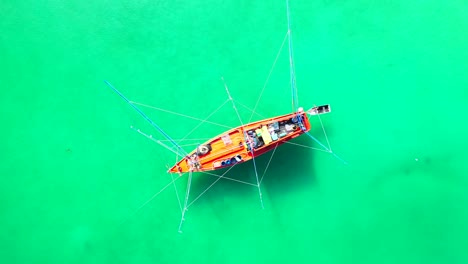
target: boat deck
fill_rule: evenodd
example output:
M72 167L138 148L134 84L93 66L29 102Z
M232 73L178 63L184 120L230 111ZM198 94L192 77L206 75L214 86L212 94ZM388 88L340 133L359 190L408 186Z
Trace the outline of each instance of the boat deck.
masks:
M230 130L222 134L217 136L201 145L186 156L169 169L168 173L180 173L192 171L207 171L225 168L243 162L250 160L273 149L277 146L310 130L310 124L307 117L307 113L301 112L284 115L266 119L247 124Z

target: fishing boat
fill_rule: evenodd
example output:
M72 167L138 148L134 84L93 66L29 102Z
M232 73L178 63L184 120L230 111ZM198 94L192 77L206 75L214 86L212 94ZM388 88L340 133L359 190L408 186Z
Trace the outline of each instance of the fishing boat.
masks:
M307 114L313 115L322 114L330 112L330 105L325 105L312 108L306 112L300 107L297 112L266 119L240 126L223 133L200 145L168 170L169 173L179 173L193 171L207 171L221 169L251 160L256 157L268 152L280 145L309 131L311 127Z
M225 132L210 139L201 144L197 144L195 148L189 152L185 151L178 141L172 138L140 109L135 102L131 101L111 84L107 81L104 82L122 98L166 139L160 140L139 130L135 130L173 153L179 158L173 166L168 166L168 172L171 176L172 180L135 211L134 214L142 208L169 186L173 184L181 212L181 218L179 226L180 233L185 214L188 208L196 201L210 188L222 178L257 187L262 209L264 207L262 198L261 183L277 147L285 143L296 144L288 141L305 134L322 148L308 147L331 154L342 162L347 163L332 151L322 122L319 115L329 113L331 109L329 105L315 106L306 111L300 106L299 108L294 67L289 4L289 0L286 0L287 20L288 29L276 59L279 55L287 38L289 46L290 84L292 99L292 112L252 122L243 123L226 83L224 83L225 89L239 120L240 125L234 128L228 128ZM256 180L255 184L228 177L226 175L235 165L246 162L252 162ZM193 173L211 175L219 177L194 199L189 203L192 178ZM312 127L308 116L318 115L328 147L309 133ZM259 156L272 151L270 159L260 178L255 159ZM180 201L175 182L184 175L188 175L184 201ZM221 175L213 174L208 171L225 169ZM256 104L252 111L252 116L255 112ZM177 115L188 117L185 113ZM263 93L262 89L257 104ZM272 68L277 63L275 59ZM173 177L173 174L178 174L178 177ZM207 120L197 119L206 122ZM176 114L171 111L165 111Z
M159 141L155 142L172 151L178 156L184 157L169 169L167 173L175 173L198 172L216 170L233 166L240 163L252 160L256 157L275 149L280 145L303 134L307 134L324 148L329 149L308 133L311 128L308 115L318 115L328 113L331 111L330 105L323 105L314 107L305 112L301 106L296 112L265 119L246 124L229 130L222 134L215 137L204 143L199 145L196 149L188 153L168 135L151 119L131 101L127 98L109 82L105 80L105 83L127 102L169 141L173 144L172 148ZM230 100L232 101L228 88L226 87ZM233 101L234 110L237 110Z

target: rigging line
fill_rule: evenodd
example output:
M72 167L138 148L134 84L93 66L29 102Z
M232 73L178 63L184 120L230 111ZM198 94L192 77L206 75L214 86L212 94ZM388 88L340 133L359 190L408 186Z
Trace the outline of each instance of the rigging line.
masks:
M345 165L348 165L348 163L343 159L333 152L331 152L332 155L339 160Z
M308 132L304 133L307 135L317 143L327 150L326 152L327 152L331 154L336 158L342 162L346 165L348 165L348 163L340 157L325 146L318 140L314 137Z
M309 136L312 139L324 149L326 150L326 152L332 153L330 149L329 149L322 143L308 132L305 132L305 134Z
M266 117L262 115L257 112L256 112L252 109L243 104L236 100L233 101L237 102L235 103L243 107L251 112L252 112L263 118L267 118Z
M175 183L175 181L173 184L176 196L176 197L178 201L179 208L182 214L182 209L183 211L180 199L178 192L177 187ZM172 174L173 173L169 173L171 174L171 178L174 178ZM169 167L168 170L170 169Z
M259 96L253 109L250 117L248 122L250 122L255 112L266 87L268 83L272 73L277 63L277 61L280 55L285 43L287 37L289 32L288 31L285 35L280 48L277 53L276 57L270 69L269 73L261 91Z
M115 92L123 99L135 110L156 129L166 138L184 154L189 155L167 134L142 111L136 106L129 101L131 100L128 99L118 90L109 82L105 80L104 82Z
M256 163L253 151L253 148L251 148L252 159L255 173L259 195L262 209L264 209L264 206L262 194L261 190L260 183L258 175Z
M126 222L133 216L137 213L144 207L149 203L161 193L175 182L180 178L184 175L183 174L181 175L170 182L156 193L144 203L129 215L122 221L117 225L120 226Z
M195 120L200 121L207 123L208 123L222 127L229 128L229 126L205 120L191 116L183 114L168 110L141 103L130 101L131 104L133 104L149 108L172 114Z
M182 210L182 206L178 192L177 185L176 187L175 181L173 184L176 195L181 212L182 214L183 208ZM177 164L178 158L177 154L175 157L175 164ZM167 171L169 171L171 169L168 165L167 167ZM173 174L172 173L168 173L171 174L171 178L173 178Z
M174 141L177 141L175 142L180 141L206 141L212 139L210 138L199 138L197 139L174 139ZM170 140L158 140L162 142L168 141Z
M224 79L224 77L221 77L222 80L224 84L224 86L228 95L228 100L230 100L239 120L242 126L243 126L243 123L238 111L235 103L233 99L234 98L232 98L227 85Z
M279 144L277 143L273 151L272 155L271 155L266 167L262 176L260 179L260 184L261 184L264 177L270 165L270 163L274 155Z
M182 214L182 209L183 211L180 199L178 192L177 187L175 183L174 181L173 184L175 192L178 202L179 207ZM174 179L174 177L172 173L168 173L171 175L171 179L175 180ZM167 170L169 171L170 169L167 165Z
M182 147L194 146L195 145L199 146L200 144L198 141L197 143L193 143L180 145Z
M185 213L187 210L187 206L188 200L190 193L191 183L192 177L192 173L190 170L187 183L187 187L184 204L184 208L182 211L181 219L180 221L178 233L182 233L181 229L182 227L182 225L185 220Z
M180 156L182 157L186 155L182 155L165 144L159 140L155 139L152 135L149 135L143 132L139 129L137 129L132 126L130 126L131 129L142 135L156 143L160 145L168 150L172 152L178 156Z
M235 103L233 99L232 98L227 85L223 77L220 78L223 80L224 86L228 95L229 99L232 103L234 109L238 117L242 127L242 131L244 135L244 139L246 143L247 141L247 137L246 133L243 129L243 123L238 111ZM258 191L262 209L264 209L264 207L261 189L256 165L254 153L253 154L253 149L251 149L252 158L255 174L257 182Z
M164 151L160 148L156 148L156 151L160 154L158 154L164 161L166 167L168 168L170 164L170 163L167 158ZM131 129L139 134L144 136L153 141L154 141L154 139L152 135L149 135L149 137L140 130L138 129L136 129L132 126L130 126ZM164 143L161 144L165 145ZM170 148L169 146L166 147ZM174 154L174 151L170 151L173 152ZM160 141L159 139L158 141Z
M171 177L175 193L178 203L179 208L182 213L182 207L179 196L178 191L176 185L174 181L174 177L172 173L170 175ZM160 148L156 148L158 153L159 153L159 156L163 158L167 171L171 170L170 169L169 163L167 159L166 155L164 155L164 154ZM177 156L176 154L176 158L177 160Z
M196 126L183 137L180 142L184 141L189 135L190 135L207 120L213 115L219 111L229 100L227 100L223 103L215 110L209 115L200 123Z
M163 158L165 162L167 171L171 170L170 169L170 166L168 161L166 155L163 154L161 149L157 148L157 150ZM173 185L176 196L178 203L180 211L182 212L182 207L179 196L177 188L175 182L173 182ZM172 173L170 174L173 181L174 179L174 177ZM177 156L175 156L176 158L177 161Z
M319 119L321 126L327 142L328 146L328 147L330 150L331 152L332 150L327 134L321 118L320 115L317 115L317 116Z
M311 149L321 151L327 153L328 153L330 152L322 149L321 149L308 146L304 145L291 142L286 141L286 142L284 143L289 144L302 147Z
M200 194L192 201L191 202L187 207L188 208L195 202L211 188L226 174L233 168L236 166L237 166L238 163L232 166L228 169L218 178L211 184Z
M200 173L201 173L213 176L220 178L221 178L237 182L244 184L249 185L256 187L258 186L252 183L247 182L235 179L229 177L221 176L216 174L203 171L200 171Z
M294 65L293 50L292 40L291 25L290 11L289 0L286 0L287 14L288 36L289 49L290 73L291 92L292 96L292 101L293 111L296 111L298 104L296 81Z

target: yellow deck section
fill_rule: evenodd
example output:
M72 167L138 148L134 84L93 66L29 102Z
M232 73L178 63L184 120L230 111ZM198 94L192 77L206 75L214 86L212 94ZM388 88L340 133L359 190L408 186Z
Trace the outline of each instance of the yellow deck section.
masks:
M268 132L268 127L266 126L262 126L262 133L261 133L263 140L265 144L266 145L270 144L272 141L272 139L269 130Z

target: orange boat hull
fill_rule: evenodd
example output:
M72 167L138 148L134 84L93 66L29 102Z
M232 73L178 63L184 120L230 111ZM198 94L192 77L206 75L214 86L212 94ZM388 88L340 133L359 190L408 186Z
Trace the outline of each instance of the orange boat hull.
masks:
M201 145L175 164L168 172L171 173L182 173L192 171L208 171L226 168L249 160L272 150L276 147L310 130L311 127L306 113L301 110L298 112L266 119L254 122L235 128L215 137Z

